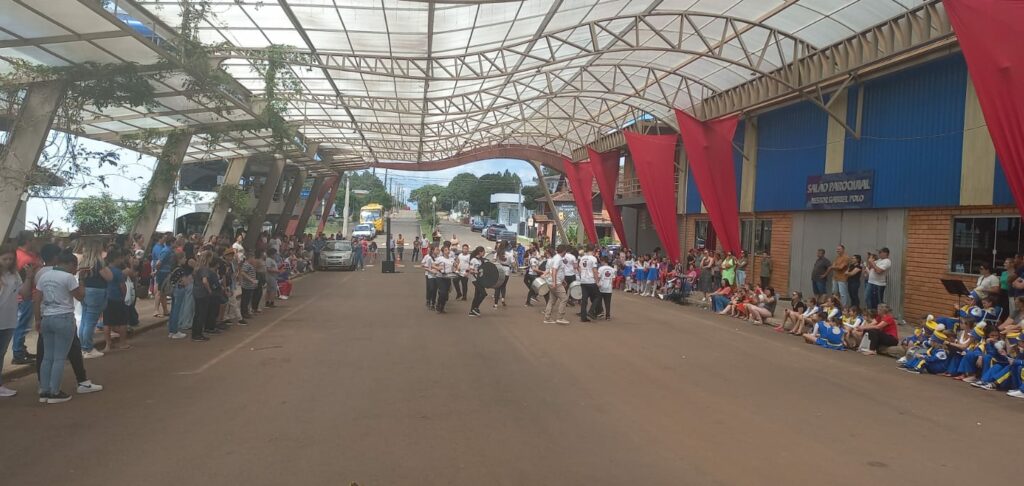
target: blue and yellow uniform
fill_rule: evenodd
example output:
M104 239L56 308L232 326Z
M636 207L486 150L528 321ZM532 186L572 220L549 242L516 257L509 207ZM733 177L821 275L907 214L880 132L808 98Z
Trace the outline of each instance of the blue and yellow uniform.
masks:
M969 346L960 362L959 367L955 374L973 376L978 372L977 362L984 352L984 343L982 342L984 338L984 325L975 327L970 331L973 343Z
M818 328L818 337L816 340L816 344L827 349L836 350L845 350L843 338L847 331L841 326L831 326L827 325L823 322L819 322L816 326L822 326L822 328Z
M943 347L946 337L941 331L937 331L929 340L929 347L922 353L908 360L904 365L909 370L917 372L926 372L932 374L940 374L946 372L948 361L948 354Z
M1024 363L1020 354L1015 351L1020 339L1020 333L1008 334L1006 341L1009 348L1007 356L1000 356L992 363L990 369L982 376L982 382L991 383L998 389L1020 388L1020 381L1021 367Z

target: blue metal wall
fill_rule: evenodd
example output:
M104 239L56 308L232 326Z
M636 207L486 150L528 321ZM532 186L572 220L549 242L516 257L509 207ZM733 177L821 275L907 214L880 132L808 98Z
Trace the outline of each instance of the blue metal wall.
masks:
M996 158L994 181L993 204L998 205L1011 205L1015 204L1012 194L1009 187L1005 173L997 156Z
M701 202L701 198L694 178L692 172L688 170L687 173L686 214L695 214L700 212Z
M964 111L967 74L962 56L951 56L865 83L860 141L848 135L845 142L844 172L873 170L875 174L874 207L883 208L940 206L959 205L960 173L962 156ZM847 120L855 120L857 104L855 95L850 98ZM858 88L852 87L849 92L855 93Z
M758 152L756 182L755 211L800 210L805 209L805 199L807 176L822 173L824 168L827 115L824 111L808 102L802 102L762 114L758 118Z

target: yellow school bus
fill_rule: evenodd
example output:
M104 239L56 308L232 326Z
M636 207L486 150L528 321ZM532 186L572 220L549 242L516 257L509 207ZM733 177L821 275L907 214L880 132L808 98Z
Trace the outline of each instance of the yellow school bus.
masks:
M360 223L373 224L378 234L384 230L384 217L383 215L384 209L382 205L376 203L373 203L360 207Z

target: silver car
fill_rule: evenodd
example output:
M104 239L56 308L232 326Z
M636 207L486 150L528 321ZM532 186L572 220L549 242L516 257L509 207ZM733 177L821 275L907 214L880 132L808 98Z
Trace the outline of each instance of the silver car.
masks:
M334 268L343 269L354 270L355 266L352 242L348 240L328 240L320 253L319 268L325 270Z

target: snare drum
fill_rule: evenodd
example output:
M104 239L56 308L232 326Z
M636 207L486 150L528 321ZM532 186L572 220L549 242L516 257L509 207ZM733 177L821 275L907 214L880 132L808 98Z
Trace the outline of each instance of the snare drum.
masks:
M550 286L548 282L545 278L541 277L536 277L531 284L531 288L536 294L540 296L544 296L548 294L550 290Z
M573 282L569 285L568 292L569 296L573 299L579 300L583 298L582 291L582 284L578 280Z

